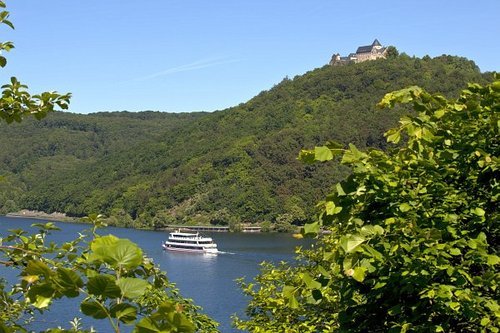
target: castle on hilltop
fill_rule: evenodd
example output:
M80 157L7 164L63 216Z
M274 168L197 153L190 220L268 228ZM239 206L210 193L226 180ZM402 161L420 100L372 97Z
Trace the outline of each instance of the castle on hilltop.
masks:
M333 55L331 59L329 64L333 66L344 65L350 63L357 63L386 57L387 48L382 46L377 38L371 45L363 46L358 47L356 53L352 53L347 56L342 57L339 53Z

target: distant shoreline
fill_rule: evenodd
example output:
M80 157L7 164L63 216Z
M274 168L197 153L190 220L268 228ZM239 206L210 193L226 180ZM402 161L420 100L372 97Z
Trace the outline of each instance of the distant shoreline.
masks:
M9 213L5 214L6 217L23 218L27 218L45 220L49 220L61 222L78 222L78 219L71 217L66 216L66 214L57 212L51 213L47 213L39 211L21 210L21 211Z
M33 219L57 222L66 222L71 223L90 224L78 217L70 217L63 213L57 212L49 213L25 209L20 211L8 213L4 215L0 215L11 218L22 218ZM165 227L156 229L151 227L147 228L137 228L122 226L110 225L110 226L130 229L158 231L169 231L179 229L183 229L190 232L195 232L199 231L208 232L231 232L228 226L195 225L169 225ZM258 226L246 225L248 226L242 226L242 229L238 232L247 233L267 233L270 231L262 231L262 227ZM294 231L298 233L298 230Z

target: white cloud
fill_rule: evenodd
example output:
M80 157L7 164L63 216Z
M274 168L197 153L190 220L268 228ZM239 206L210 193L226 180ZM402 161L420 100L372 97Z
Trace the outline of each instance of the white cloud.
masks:
M208 59L203 59L187 64L177 66L173 67L154 73L138 78L137 78L132 81L140 81L147 80L163 76L171 75L172 74L203 69L207 68L241 61L240 59L220 58L206 58Z

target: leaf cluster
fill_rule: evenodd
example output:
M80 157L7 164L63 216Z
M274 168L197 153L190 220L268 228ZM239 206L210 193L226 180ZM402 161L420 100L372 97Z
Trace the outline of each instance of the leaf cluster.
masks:
M500 328L499 281L499 222L498 202L500 190L499 180L500 144L499 139L500 83L497 78L491 85L470 84L457 100L449 100L440 95L433 95L415 86L385 95L378 106L391 107L401 103L410 104L417 113L402 118L399 126L386 132L387 141L401 145L386 152L374 149L360 151L353 144L344 150L333 144L300 153L305 162L332 160L336 156L352 168L352 174L344 181L338 183L333 192L318 204L320 211L317 221L304 227L301 235L318 235L319 242L314 249L300 252L301 263L296 267L267 267L257 279L258 285L244 285L244 291L253 298L247 310L251 319L236 321L237 326L244 329L272 327L276 319L287 317L291 331L304 324L314 323L306 332L346 331L353 332L498 332ZM291 276L281 281L270 278L284 275ZM262 297L274 300L276 307ZM319 235L321 228L329 233Z
M11 76L10 83L2 85L2 91L0 99L0 121L6 121L8 124L14 121L19 122L26 116L32 115L38 119L45 117L47 113L53 111L58 107L64 110L68 109L71 93L61 95L56 92L45 92L38 94L32 96L27 90L27 86L19 82L17 78ZM0 67L4 68L7 64L7 59L2 53L3 51L8 52L15 47L11 41L0 42ZM0 25L4 24L14 30L14 25L8 20L9 16L9 12L5 10L6 6L4 1L0 1Z

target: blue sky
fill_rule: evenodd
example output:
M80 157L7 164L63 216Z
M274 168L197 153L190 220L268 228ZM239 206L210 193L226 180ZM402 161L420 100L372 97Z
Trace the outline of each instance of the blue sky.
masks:
M463 56L475 61L483 71L500 70L500 27L498 20L500 0L453 1L421 0L376 1L278 0L195 0L87 0L83 1L53 0L6 0L16 30L2 27L0 40L12 40L17 47L8 54L8 66L0 72L2 84L14 75L30 86L31 93L49 90L73 93L70 111L80 113L127 110L131 111L152 110L175 112L192 111L213 111L237 105L280 82L286 76L292 78L327 63L333 53L349 54L360 45L370 44L377 37L383 45L394 45L402 52L416 56L449 54Z

